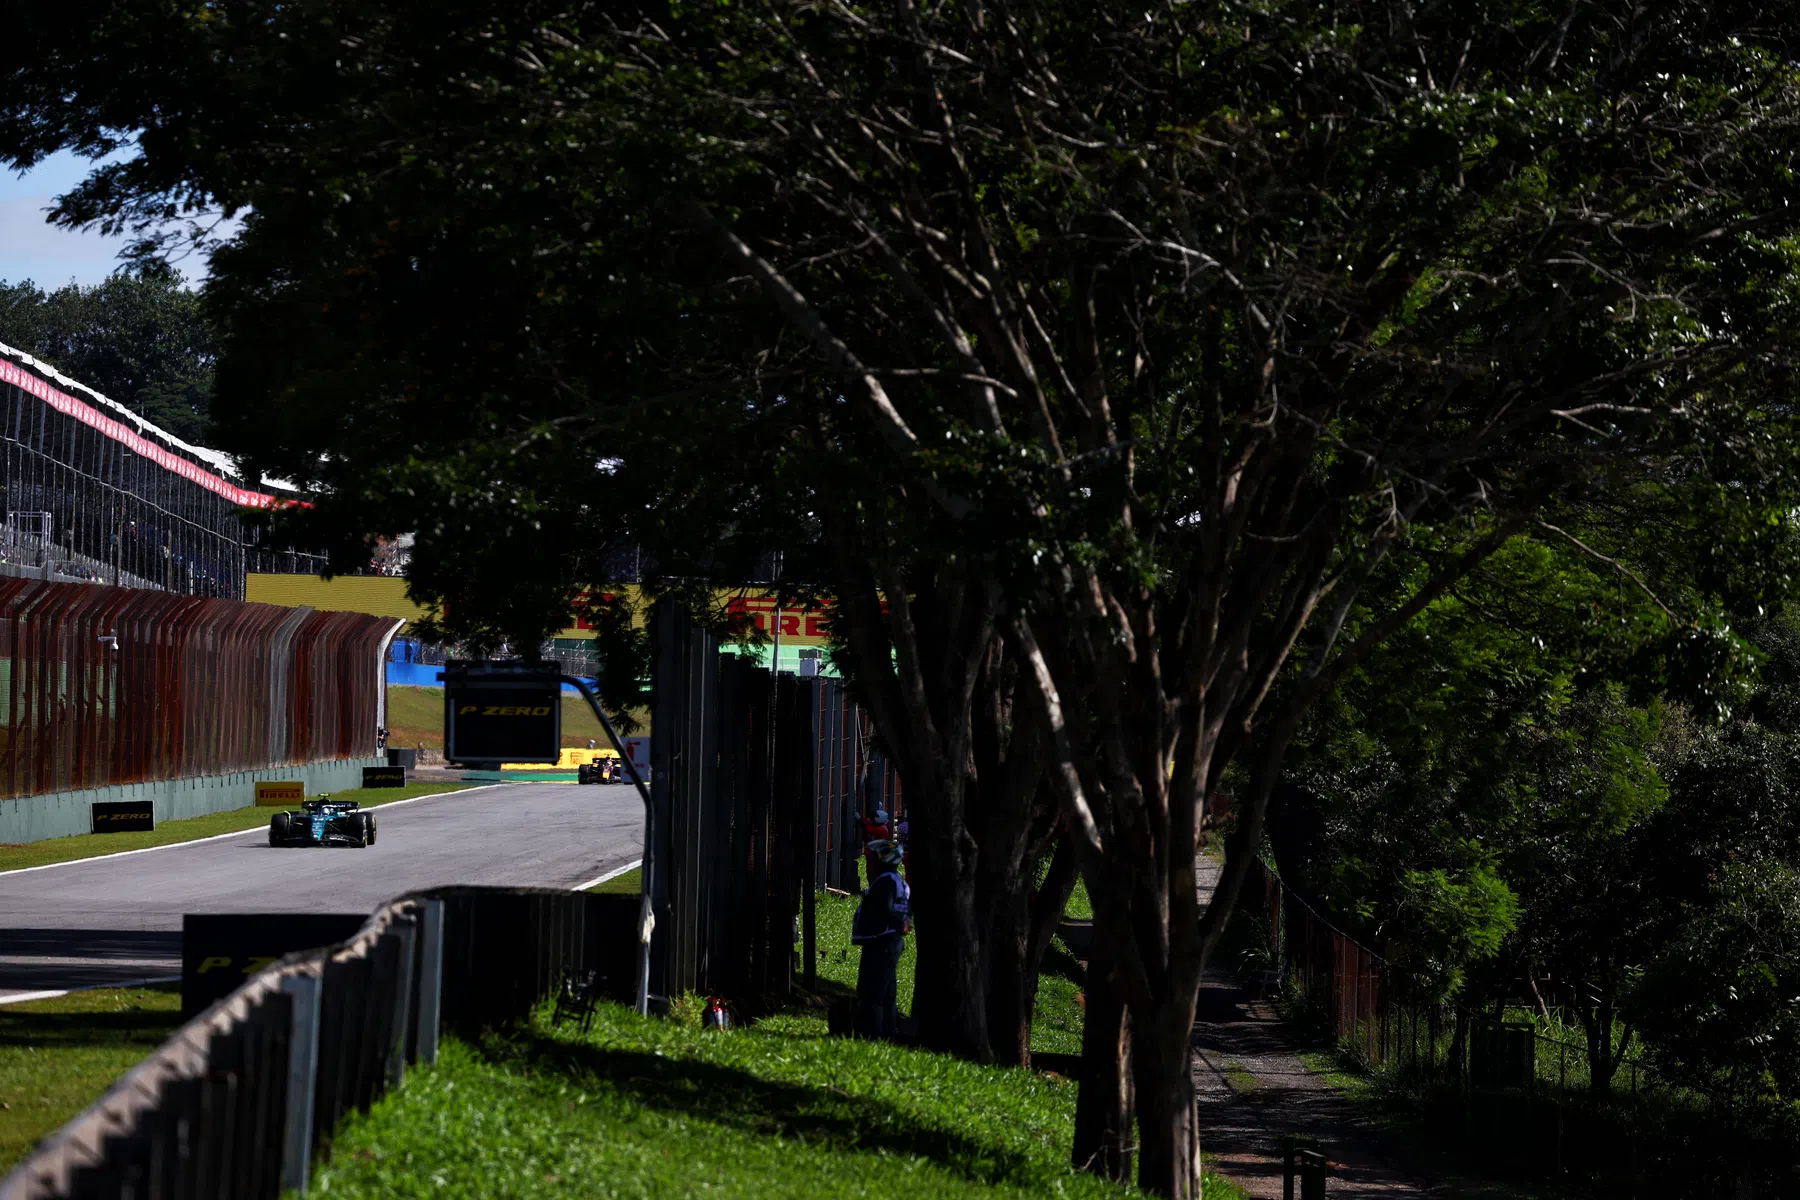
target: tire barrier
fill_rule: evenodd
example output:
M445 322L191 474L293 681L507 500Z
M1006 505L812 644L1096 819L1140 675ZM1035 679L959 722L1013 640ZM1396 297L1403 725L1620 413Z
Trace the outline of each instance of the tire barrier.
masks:
M469 1033L523 1021L541 999L560 992L571 978L581 980L588 994L629 1002L636 988L638 899L540 889L457 887L407 894L378 909L352 938L336 945L292 954L262 970L192 1020L0 1181L0 1200L188 1200L195 1197L268 1198L306 1188L313 1159L328 1153L337 1122L399 1085L409 1067L435 1062L441 1030Z

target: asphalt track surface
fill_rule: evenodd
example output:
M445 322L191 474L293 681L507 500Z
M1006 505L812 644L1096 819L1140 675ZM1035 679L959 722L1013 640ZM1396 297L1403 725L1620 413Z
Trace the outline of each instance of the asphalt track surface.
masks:
M507 784L378 807L378 842L366 848L278 848L268 845L266 828L128 854L0 873L0 1000L10 993L120 983L179 974L183 914L300 911L366 914L398 894L431 886L466 885L573 887L640 860L644 808L635 788L627 785Z

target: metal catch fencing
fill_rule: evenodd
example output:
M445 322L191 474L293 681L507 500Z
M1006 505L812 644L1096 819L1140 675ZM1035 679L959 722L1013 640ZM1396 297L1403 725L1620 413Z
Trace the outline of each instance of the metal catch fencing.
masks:
M0 1200L191 1200L197 1196L257 1200L307 1188L312 1161L329 1151L332 1134L342 1116L367 1107L401 1082L410 1066L435 1062L441 1030L472 1033L526 1019L536 1003L572 979L593 980L589 993L623 998L635 981L637 900L552 890L458 887L404 895L375 912L355 936L335 946L294 954L265 969L193 1020L0 1181Z
M234 465L221 453L190 445L20 351L0 345L0 506L5 510L0 545L0 573L145 586L181 593L239 599L243 597L246 532L239 515L243 507L269 507L281 502L275 495L245 487L229 477Z
M383 701L383 649L401 622L357 613L321 612L135 589L0 578L0 795L10 797L374 755Z

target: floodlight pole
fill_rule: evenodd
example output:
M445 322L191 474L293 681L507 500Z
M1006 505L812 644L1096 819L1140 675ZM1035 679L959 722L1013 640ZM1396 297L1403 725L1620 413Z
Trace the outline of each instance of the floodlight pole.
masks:
M656 924L652 901L655 855L655 812L649 789L632 761L627 748L604 711L595 693L583 679L563 674L560 680L577 688L590 706L626 767L645 807L644 848L641 870L641 899L639 928L640 956L636 1006L641 1015L648 1015L651 934Z

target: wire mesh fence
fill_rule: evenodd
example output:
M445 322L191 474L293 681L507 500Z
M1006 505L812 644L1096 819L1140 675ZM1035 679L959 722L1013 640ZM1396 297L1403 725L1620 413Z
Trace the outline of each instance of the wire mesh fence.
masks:
M246 486L234 478L235 464L226 454L189 444L22 352L0 344L0 574L56 581L91 582L243 600L246 571L319 574L329 565L325 556L269 545L265 530L242 519L244 509L269 509L293 498ZM377 573L400 552L385 545L365 570Z
M0 794L11 797L373 755L377 750L385 643L399 623L391 618L270 606L144 590L0 578Z
M242 598L245 558L240 509L277 504L275 495L247 488L226 477L224 456L186 444L18 352L0 346L0 449L4 455L3 521L0 526L0 572L50 579L97 581L233 599Z

